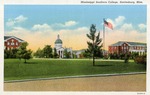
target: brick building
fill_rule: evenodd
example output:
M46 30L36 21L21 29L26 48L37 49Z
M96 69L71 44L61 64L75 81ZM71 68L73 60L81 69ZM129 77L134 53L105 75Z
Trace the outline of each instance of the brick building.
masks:
M4 36L4 49L8 50L16 48L18 48L22 42L26 42L25 41L21 39L14 36Z
M147 54L145 53L147 52L146 48L147 50L146 43L132 42L120 41L118 42L113 44L108 47L108 50L109 54L117 53L118 54L124 54L129 52L130 53L135 53L133 52L139 53L139 55Z

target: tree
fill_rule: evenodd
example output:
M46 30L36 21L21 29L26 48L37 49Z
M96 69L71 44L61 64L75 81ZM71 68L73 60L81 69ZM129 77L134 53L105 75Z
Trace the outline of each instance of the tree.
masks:
M83 56L86 58L90 58L91 56L91 54L88 49L83 52Z
M43 48L44 56L47 58L51 58L52 56L52 49L51 45L47 45Z
M18 49L14 49L16 48L8 50L6 48L4 51L4 58L17 58L17 53Z
M40 47L34 54L34 56L40 58L44 57L44 54L42 49L41 51Z
M25 61L24 63L26 63L26 60L31 58L32 56L31 57L32 51L29 49L28 51L26 47L28 46L28 43L27 42L23 42L20 46L17 52L17 57L21 60L22 57Z
M18 49L14 48L13 50L12 48L12 54L13 54L12 58L17 58L17 53Z
M64 56L67 58L71 58L71 53L66 50L68 49L65 49L64 52Z
M27 60L31 58L32 51L30 50L31 49L27 50L23 57L25 60L25 64L26 63L26 59Z
M58 55L55 47L54 50L53 56L54 58L58 58Z
M128 53L125 54L124 62L127 63L128 63L130 56L130 54Z
M7 50L4 50L4 58L9 58L9 50L5 49Z
M96 53L98 52L102 52L101 47L102 49L102 42L101 44L102 40L101 38L100 40L100 31L96 37L96 33L95 35L96 31L96 26L92 24L90 28L90 34L87 34L87 37L92 41L89 41L87 42L88 46L87 52L88 50L89 54L90 52L93 58L93 66L95 66L95 61Z

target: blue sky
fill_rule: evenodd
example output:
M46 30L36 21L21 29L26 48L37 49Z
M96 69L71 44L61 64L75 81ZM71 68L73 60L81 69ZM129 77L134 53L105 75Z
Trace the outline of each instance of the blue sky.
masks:
M133 31L138 35L134 36L140 35L144 35L142 36L137 38L135 37L131 37L130 41L140 41L145 42L146 40L146 36L147 6L145 5L5 5L4 8L4 17L5 35L12 35L21 37L25 39L25 40L28 39L24 37L20 35L19 35L17 31L23 31L25 32L20 32L25 35L25 33L29 35L29 34L36 35L40 33L41 33L42 36L45 33L55 36L58 34L62 34L65 40L66 39L72 40L69 37L65 39L65 35L67 35L73 37L75 37L71 34L73 34L77 37L78 36L85 35L90 31L88 31L91 24L96 24L97 28L98 31L102 31L102 27L103 19L104 18L109 22L113 23L114 30L112 31L108 29L107 32L111 32L113 34L108 34L109 36L113 35L118 32L121 34L122 33L131 33L132 35ZM126 39L128 36L127 34L126 37L118 39L118 41L121 40L127 40L130 38ZM112 44L113 42L108 41L108 45ZM75 31L82 31L80 30L84 31L81 33ZM54 35L52 32L56 32L56 34ZM83 46L84 49L87 45ZM68 43L64 45L68 46ZM63 31L68 31L70 32L65 32ZM143 34L138 34L142 32ZM81 35L76 35L76 34L80 34ZM85 39L85 43L86 45L86 40ZM51 43L52 45L53 47L53 43ZM74 45L70 46L71 47Z
M28 22L27 20L22 26L29 29L35 24L41 24L46 23L52 25L50 24L59 23L63 23L67 21L73 20L80 23L74 28L81 26L85 26L89 27L92 23L97 25L97 28L101 28L102 27L101 24L103 22L103 18L107 18L114 19L120 15L126 17L126 21L127 23L131 23L136 25L140 23L142 23L146 24L146 6L142 5L137 5L133 6L125 5L120 5L116 6L110 5L105 6L99 5L91 6L93 5L82 6L84 5L5 5L5 24L9 18L15 18L20 15L22 15L28 18ZM5 29L7 30L7 25Z

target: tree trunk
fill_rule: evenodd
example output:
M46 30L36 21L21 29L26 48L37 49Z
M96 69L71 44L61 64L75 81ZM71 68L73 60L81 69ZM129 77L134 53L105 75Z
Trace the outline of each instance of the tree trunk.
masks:
M93 41L93 66L95 66L95 49L94 38Z
M24 63L26 63L26 58L25 61Z
M93 55L93 66L95 66L95 59Z

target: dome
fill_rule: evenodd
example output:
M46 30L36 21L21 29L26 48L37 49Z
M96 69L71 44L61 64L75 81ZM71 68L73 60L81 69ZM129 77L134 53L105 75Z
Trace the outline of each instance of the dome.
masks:
M62 40L61 39L57 39L55 42L55 44L62 44Z
M55 40L55 44L62 44L62 40L59 38L59 34L58 37L56 41Z

